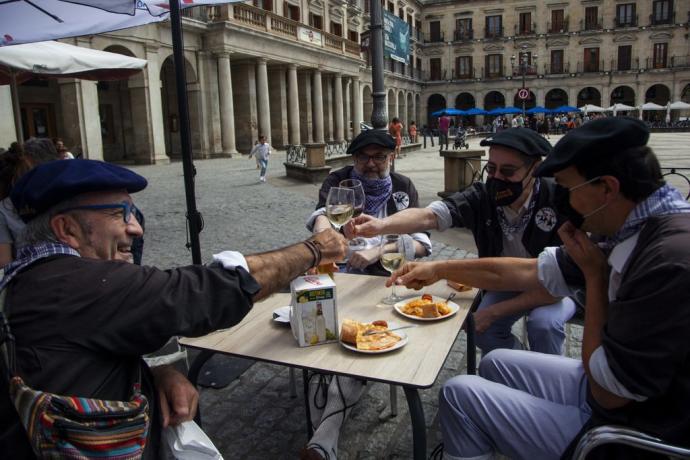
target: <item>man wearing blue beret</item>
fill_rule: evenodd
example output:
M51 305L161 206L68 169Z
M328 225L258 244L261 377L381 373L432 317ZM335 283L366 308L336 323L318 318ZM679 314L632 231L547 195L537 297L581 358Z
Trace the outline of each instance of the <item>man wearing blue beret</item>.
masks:
M553 152L534 173L539 176L554 176L558 184L559 208L569 219L559 230L564 246L547 248L535 259L485 259L408 264L388 281L419 288L442 277L484 288L503 290L544 287L554 295L573 295L576 291L585 292L585 320L581 360L513 350L496 350L482 359L478 376L460 376L447 381L440 394L440 416L446 459L488 459L497 452L512 458L570 458L574 444L588 428L613 424L639 430L667 442L690 448L690 302L690 207L677 190L664 182L657 158L647 144L650 132L644 123L633 118L613 117L591 121L565 135L556 145ZM616 444L598 447L588 458L650 458L650 452L634 452L627 446ZM603 238L603 242L594 244L587 232Z
M264 298L320 262L332 262L344 258L346 247L345 239L335 231L323 232L306 241L279 250L248 256L229 251L214 255L214 262L207 266L191 266L165 270L132 264L132 240L142 234L131 195L147 187L146 179L120 166L91 160L51 161L27 173L13 188L11 198L21 217L26 221L25 242L13 263L6 267L0 288L6 290L5 312L16 341L17 371L32 388L53 393L106 400L127 401L140 374L143 394L147 397L152 422L143 458L159 458L162 426L192 419L196 411L197 392L183 376L167 366L149 369L140 357L161 348L172 336L198 336L239 323L252 307L254 301ZM0 380L0 450L16 459L33 458L27 438L8 395L7 379Z
M452 227L463 227L472 231L479 257L536 257L545 247L560 244L557 229L564 219L556 210L554 202L555 184L552 179L534 178L532 173L551 150L551 144L531 129L513 128L492 135L482 140L480 145L489 147L486 182L476 182L464 190L456 192L443 200L430 203L426 208L409 209L383 219L363 216L355 220L357 236L369 236L373 234L402 233L432 229L443 231ZM475 316L478 346L485 355L496 348L521 348L520 342L511 332L512 325L524 315L528 314L527 328L530 350L554 354L562 354L565 338L565 324L575 312L575 304L570 298L558 299L542 289L528 292L519 289L514 292L485 291Z

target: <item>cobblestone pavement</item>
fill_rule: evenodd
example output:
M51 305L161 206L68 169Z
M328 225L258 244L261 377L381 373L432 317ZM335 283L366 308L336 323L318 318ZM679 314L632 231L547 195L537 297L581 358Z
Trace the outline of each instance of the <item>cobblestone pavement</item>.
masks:
M317 185L299 183L285 178L283 164L284 152L277 152L271 157L267 183L259 183L254 161L241 156L230 159L196 161L197 176L196 183L198 209L203 213L205 227L201 235L202 258L208 262L212 253L227 249L253 253L286 245L308 237L303 221L316 204ZM301 392L293 400L288 393L289 384L288 369L279 366L257 363L230 385L220 390L202 389L201 404L205 429L227 459L294 459L306 441L304 404ZM145 263L164 268L189 264L192 258L185 246L185 202L181 162L168 165L132 167L149 179L149 187L136 195L136 201L146 214ZM412 441L407 405L402 391L397 391L398 416L390 417L388 385L370 384L366 394L354 409L342 432L339 445L339 458L344 459L388 459L411 458ZM396 162L397 171L410 176L419 190L422 206L436 198L436 192L442 189L443 164L436 147L411 153ZM432 449L439 440L437 414L439 385L450 377L465 372L465 335L461 332L434 386L421 392L428 431L428 450ZM451 230L442 234L432 232L435 259L474 257L472 238L463 230ZM682 134L653 135L651 143L661 158L662 166L690 167L690 161L685 149L690 135ZM568 331L568 355L579 356L581 330L576 325ZM673 184L683 188L684 182L674 179ZM470 149L478 147L478 140L472 140Z

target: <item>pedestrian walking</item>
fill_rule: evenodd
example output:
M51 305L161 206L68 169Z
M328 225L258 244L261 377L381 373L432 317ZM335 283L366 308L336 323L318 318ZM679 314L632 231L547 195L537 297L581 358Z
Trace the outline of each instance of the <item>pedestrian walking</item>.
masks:
M259 138L259 143L254 146L249 154L249 158L255 156L258 161L261 168L260 173L259 182L266 182L266 171L268 164L268 160L271 153L271 149L270 145L266 141L265 136L261 135Z

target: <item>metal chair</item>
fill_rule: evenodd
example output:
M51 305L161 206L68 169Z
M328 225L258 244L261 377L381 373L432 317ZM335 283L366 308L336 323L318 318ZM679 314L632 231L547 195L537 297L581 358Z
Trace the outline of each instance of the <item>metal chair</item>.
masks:
M608 444L623 444L634 448L669 456L675 458L690 459L690 449L676 446L666 443L660 439L632 429L621 426L611 425L603 425L589 430L583 436L578 443L572 456L573 460L584 460L593 449L601 445Z

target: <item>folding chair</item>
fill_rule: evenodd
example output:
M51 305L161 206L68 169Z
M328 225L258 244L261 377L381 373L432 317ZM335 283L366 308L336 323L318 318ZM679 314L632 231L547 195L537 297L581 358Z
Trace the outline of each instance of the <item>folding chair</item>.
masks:
M664 455L674 458L690 459L690 449L676 446L666 443L660 439L649 435L642 432L621 426L611 425L605 425L591 429L585 433L576 446L573 456L573 460L585 460L588 454L596 447L606 444L622 444L646 451Z

